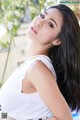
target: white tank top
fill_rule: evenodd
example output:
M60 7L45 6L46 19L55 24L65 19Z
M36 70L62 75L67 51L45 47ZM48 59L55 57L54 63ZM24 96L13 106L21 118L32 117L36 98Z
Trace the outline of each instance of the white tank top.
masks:
M53 67L50 58L45 55L37 55L35 56L34 56L25 61L21 66L17 68L17 69L4 84L1 89L0 92L0 105L2 106L2 110L3 112L7 112L9 116L16 119L17 120L23 120L39 118L48 117L51 115L51 112L45 104L44 102L38 93L38 92L31 93L29 94L25 93L21 93L22 87L22 80L24 79L25 75L30 67L36 60L40 60L50 69L53 74L55 78L56 81L56 76L55 71Z

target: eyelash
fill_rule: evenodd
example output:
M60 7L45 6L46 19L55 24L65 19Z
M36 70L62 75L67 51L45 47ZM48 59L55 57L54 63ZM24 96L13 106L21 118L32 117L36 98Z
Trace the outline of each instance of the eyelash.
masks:
M41 13L40 12L40 17L44 19L46 17Z
M51 27L49 28L54 28L54 25L50 22L48 22L48 25ZM41 13L40 12L40 17L43 19L46 17Z

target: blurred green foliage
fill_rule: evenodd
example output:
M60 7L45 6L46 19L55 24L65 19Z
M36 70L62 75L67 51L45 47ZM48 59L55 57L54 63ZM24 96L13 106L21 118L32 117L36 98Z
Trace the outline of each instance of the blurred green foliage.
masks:
M47 2L46 1L48 0L0 0L0 24L4 25L7 31L7 36L9 36L9 38L6 37L6 40L3 40L3 38L1 39L0 37L0 49L10 48L8 47L10 47L10 43L14 42L14 38L17 34L18 28L19 30L20 25L23 20L22 19L24 18L26 11L27 8L29 8L30 12L31 20L37 15L41 12L40 11L48 5L50 5L54 3L55 2L50 2L51 0ZM3 80L1 80L0 83L0 89L3 83ZM11 38L11 42L10 40Z
M48 6L46 5L50 6L48 5L52 5L54 4L54 0L50 1L52 0L48 1L50 0L46 1L48 0L0 0L0 24L3 24L7 30L7 31L8 36L11 36L12 41L14 41L14 37L17 35L17 31L19 28L22 21L22 18L24 18L25 12L27 7L29 7L30 11L31 20L37 15L39 14L43 7L44 8ZM4 40L0 40L0 48L2 48L9 47L9 43L10 41L5 40L5 43L1 41L3 41ZM27 4L28 3L30 4ZM27 6L28 5L30 6Z
M21 19L24 15L24 13L26 6L26 0L0 0L0 24L3 24L7 30L7 33L9 37L10 35L12 40L13 40L15 35L17 35L17 31L20 26L21 20ZM0 40L0 48L8 48L9 47L9 43L10 41L5 40L5 42L2 41L4 40Z
M47 0L30 0L30 6L31 16L32 20L36 15L38 15L42 9L43 7L44 9L44 5L46 1Z
M9 47L9 43L7 39L6 42L3 42L1 39L0 41L0 47L3 48L8 48Z
M0 89L3 84L3 81L1 81L0 84Z

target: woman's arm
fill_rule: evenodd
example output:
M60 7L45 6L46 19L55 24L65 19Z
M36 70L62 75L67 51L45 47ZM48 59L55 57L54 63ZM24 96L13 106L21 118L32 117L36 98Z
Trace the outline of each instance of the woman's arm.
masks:
M48 120L60 120L56 117L54 116L47 119Z
M29 70L27 76L28 79L33 85L36 89L40 95L44 102L48 107L51 111L54 116L56 116L56 118L53 117L52 119L55 120L72 120L72 116L69 108L66 102L59 89L56 81L53 75L49 69L47 68L45 64L40 61L36 61Z

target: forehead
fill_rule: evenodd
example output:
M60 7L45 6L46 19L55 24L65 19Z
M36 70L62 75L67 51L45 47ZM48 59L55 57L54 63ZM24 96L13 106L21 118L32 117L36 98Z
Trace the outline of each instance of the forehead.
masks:
M48 14L47 13L48 16L56 21L58 27L61 27L63 22L63 18L61 13L58 9L54 8L49 8L51 9L47 9L46 11Z

